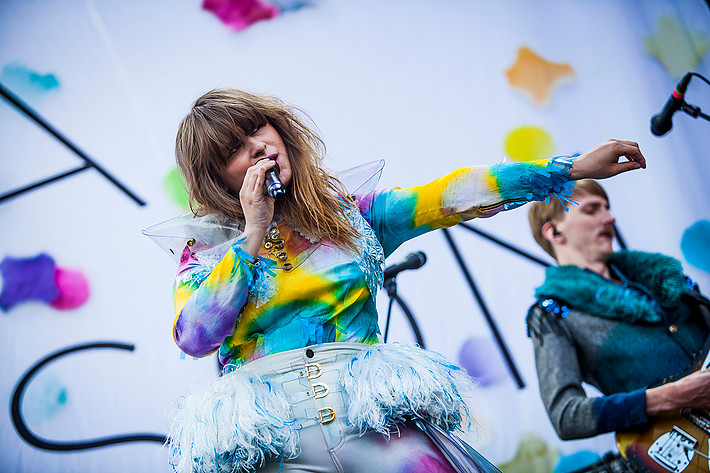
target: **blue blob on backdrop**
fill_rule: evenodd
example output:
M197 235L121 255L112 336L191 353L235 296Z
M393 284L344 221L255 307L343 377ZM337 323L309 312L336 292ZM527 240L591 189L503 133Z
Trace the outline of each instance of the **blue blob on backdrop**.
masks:
M504 380L508 375L508 369L504 362L498 346L488 337L479 337L470 337L462 346L458 355L459 364L468 372L468 374L477 380L480 386L490 386L498 383Z
M314 1L310 0L271 0L271 4L275 5L282 13L296 11L301 9L307 7L315 6Z
M690 264L710 273L710 221L706 220L700 220L684 231L681 242L681 250L685 258Z
M67 391L65 386L53 377L38 377L29 384L25 393L22 404L23 414L29 424L38 424L52 417L61 409L66 406L67 398Z
M569 473L587 466L591 465L599 460L600 456L596 453L584 450L568 455L562 456L555 468L553 473Z
M54 74L40 74L30 69L17 61L4 66L0 75L0 81L16 95L25 100L34 100L42 98L53 89L59 88L59 82L57 78Z

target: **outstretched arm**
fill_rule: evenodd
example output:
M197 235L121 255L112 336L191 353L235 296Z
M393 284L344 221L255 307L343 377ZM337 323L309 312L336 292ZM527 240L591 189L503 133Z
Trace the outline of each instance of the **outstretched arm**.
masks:
M489 217L501 211L515 208L529 201L544 200L554 197L567 201L572 191L574 180L585 178L605 178L630 170L645 167L645 160L636 143L610 140L575 158L546 160L485 166L475 166L459 169L426 185L403 189L397 188L375 192L360 199L359 204L361 212L371 225L385 249L385 255L389 255L403 242L434 229L445 228L476 217ZM630 162L618 162L625 156Z

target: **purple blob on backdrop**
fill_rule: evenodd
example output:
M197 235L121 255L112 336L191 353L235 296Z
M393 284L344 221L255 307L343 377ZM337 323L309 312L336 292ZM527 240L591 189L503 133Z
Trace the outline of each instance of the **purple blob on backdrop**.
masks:
M55 272L56 268L54 260L48 254L39 254L38 256L27 258L19 258L5 257L0 264L0 273L2 277L2 288L0 294L0 309L7 311L19 303L30 301L38 301L49 303L58 297L60 293L55 281Z
M710 221L706 220L700 220L685 230L681 240L681 250L685 258L690 264L710 273Z
M458 355L459 364L467 371L469 375L478 380L479 386L490 386L498 383L504 380L508 375L508 370L504 362L498 346L488 337L471 337L462 345Z

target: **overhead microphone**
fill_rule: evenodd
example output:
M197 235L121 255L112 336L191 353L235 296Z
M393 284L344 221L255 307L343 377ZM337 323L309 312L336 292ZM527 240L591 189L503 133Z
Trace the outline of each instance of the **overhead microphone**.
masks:
M278 201L283 200L286 194L286 190L285 187L279 178L280 168L277 162L275 162L273 167L266 171L265 178L265 184L268 195Z
M419 251L417 252L411 253L402 261L388 267L384 270L384 280L392 279L393 278L403 271L413 269L417 269L423 266L426 262L426 257L425 252Z
M688 72L681 78L672 94L664 106L660 113L653 116L651 122L651 130L654 135L661 136L667 133L672 127L672 117L675 112L681 109L684 103L684 95L693 73Z

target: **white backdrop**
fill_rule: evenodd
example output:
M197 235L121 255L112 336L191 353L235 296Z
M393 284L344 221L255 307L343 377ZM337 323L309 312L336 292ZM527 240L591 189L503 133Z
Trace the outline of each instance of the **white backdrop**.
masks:
M216 360L181 360L171 337L173 263L139 230L183 212L163 193L162 180L173 167L173 145L177 125L197 97L211 88L227 86L276 95L303 108L319 126L333 170L381 158L387 160L381 187L419 185L465 164L494 164L504 158L503 143L509 131L524 124L542 127L554 138L556 154L577 154L609 138L638 140L649 167L605 182L621 232L631 248L663 252L681 259L689 275L708 290L710 274L686 262L679 246L684 231L696 221L709 219L710 124L677 113L672 131L662 139L650 135L649 118L659 111L678 80L644 50L643 39L656 33L660 16L675 15L684 33L710 37L710 11L704 1L589 1L323 0L235 33L193 0L59 0L3 0L0 4L0 67L18 63L38 73L55 75L60 86L45 92L17 94L149 204L140 208L94 171L85 172L0 204L1 257L29 257L45 251L61 266L80 270L87 276L92 292L87 304L65 313L33 301L0 314L0 443L1 472L169 472L167 453L156 443L134 443L76 452L50 452L30 446L19 437L9 418L10 398L21 375L44 356L69 346L108 339L136 345L134 353L98 350L63 358L39 372L32 383L36 399L57 405L53 415L24 411L32 430L43 438L67 441L138 432L166 433L165 414L171 403L194 384L216 376ZM605 451L613 447L611 435L580 442L561 442L553 432L539 398L530 342L523 322L543 269L458 228L452 231L528 386L520 391L507 373L499 383L479 388L470 405L482 428L474 443L496 464L508 463L526 434L541 436L549 452ZM394 263L415 249L425 251L429 262L420 270L399 276L399 291L414 311L428 347L456 360L461 346L472 337L490 338L490 332L440 231L405 244L387 262ZM82 164L73 154L0 99L0 194ZM576 78L554 89L550 103L539 108L504 78L521 46L528 46L550 61L572 64ZM544 258L529 233L525 208L472 224ZM710 87L694 79L685 98L710 112ZM394 312L390 340L413 340L401 313ZM707 55L694 70L710 77ZM388 305L384 291L378 301L382 321ZM64 391L66 401L57 403L56 391Z

